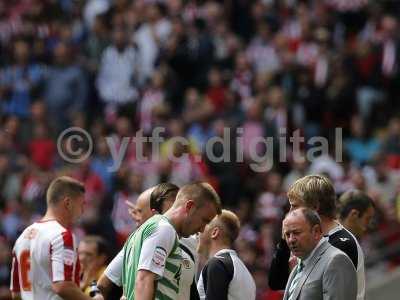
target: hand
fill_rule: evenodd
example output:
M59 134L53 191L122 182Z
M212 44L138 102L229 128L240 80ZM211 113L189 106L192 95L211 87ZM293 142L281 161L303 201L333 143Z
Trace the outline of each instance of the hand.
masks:
M291 256L289 260L289 267L291 271L296 265L297 265L298 261L297 257L296 257L292 255Z
M121 300L127 300L127 299L123 294L120 299Z
M125 203L128 207L128 212L132 219L135 220L135 215L136 211L135 204L134 204L131 202L127 200L126 199Z

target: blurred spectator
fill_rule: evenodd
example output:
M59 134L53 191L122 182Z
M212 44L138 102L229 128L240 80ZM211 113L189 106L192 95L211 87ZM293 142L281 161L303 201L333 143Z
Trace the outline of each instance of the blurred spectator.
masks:
M44 91L44 99L48 108L49 115L53 126L59 130L62 130L70 124L72 116L86 108L87 92L87 86L86 79L80 67L74 63L70 47L66 44L60 43L54 48L54 65L48 69L46 76Z
M13 45L14 64L13 64L8 67L0 70L0 100L2 104L2 109L3 113L14 114L20 117L25 117L29 116L31 101L39 96L39 86L43 78L43 70L41 66L31 61L30 52L30 46L26 40L16 40Z
M133 37L133 41L137 44L139 52L139 59L141 67L141 75L144 80L151 78L155 65L156 60L159 54L159 49L162 48L168 39L171 31L171 24L169 20L163 16L162 10L163 10L162 4L154 2L149 4L145 9L145 19L136 32Z
M391 168L396 169L400 168L400 117L395 117L389 120L388 133L386 138L383 144L383 152L386 157L388 163Z
M113 33L113 43L104 50L102 57L96 84L100 97L105 104L106 121L110 123L115 121L116 114L121 109L129 109L129 112L124 112L132 117L135 110L134 106L139 95L137 89L139 81L139 59L137 51L134 47L129 44L127 33L123 28L114 28Z
M11 296L10 292L8 288L11 278L11 271L10 273L11 267L11 262L12 258L11 253L11 248L9 244L6 239L2 236L0 236L0 299L3 300L10 300Z
M31 141L28 146L29 156L32 161L36 164L36 166L43 170L50 170L53 165L56 153L56 146L54 142L48 134L50 130L46 125L42 124L36 124L33 131L33 137Z
M80 241L78 248L78 253L79 259L81 266L81 277L80 286L85 294L89 295L90 291L90 285L93 281L97 281L103 273L107 265L110 253L109 252L109 247L106 241L102 237L98 236L91 235L87 235L84 239Z
M354 116L351 120L351 137L345 141L345 149L349 155L352 161L359 166L362 166L369 162L371 162L379 152L380 148L380 144L378 140L370 136L365 124L362 119L358 116Z

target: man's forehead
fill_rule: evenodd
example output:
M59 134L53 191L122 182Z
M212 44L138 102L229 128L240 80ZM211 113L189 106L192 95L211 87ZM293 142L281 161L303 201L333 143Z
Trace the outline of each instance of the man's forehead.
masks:
M151 194L154 189L154 187L146 190L139 195L137 199L136 204L141 207L149 206L150 208L150 198Z
M299 214L293 215L294 214L290 214L289 216L284 219L283 224L284 227L301 227L305 225L305 220L303 216Z

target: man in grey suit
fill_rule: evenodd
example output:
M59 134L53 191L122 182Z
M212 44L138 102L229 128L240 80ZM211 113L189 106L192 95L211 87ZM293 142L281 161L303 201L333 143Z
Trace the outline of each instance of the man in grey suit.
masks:
M285 291L284 300L317 300L321 299L338 300L355 300L357 296L357 280L355 268L348 256L338 249L330 245L326 239L322 237L321 224L321 220L316 212L307 208L299 208L288 213L283 222L283 233L287 243L293 255L298 258L298 263L293 269L290 275Z

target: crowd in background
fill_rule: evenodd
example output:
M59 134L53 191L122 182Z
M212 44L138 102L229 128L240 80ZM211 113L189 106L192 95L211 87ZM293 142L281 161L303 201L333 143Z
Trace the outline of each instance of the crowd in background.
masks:
M134 202L143 190L160 182L172 182L179 185L198 180L208 181L218 190L224 205L236 211L242 222L242 230L236 246L240 255L255 277L259 299L267 300L281 297L269 290L266 276L275 244L281 234L281 221L288 208L286 190L293 181L309 173L325 174L333 181L338 195L352 187L367 192L375 201L378 210L370 233L363 242L368 273L371 278L400 264L400 87L400 2L363 0L220 0L16 0L0 2L0 299L7 299L11 248L18 234L45 211L45 188L56 175L69 174L85 183L87 208L78 230L80 235L97 234L106 238L117 251L134 227L125 201ZM94 140L94 153L80 164L66 163L57 151L57 135L70 126L85 128ZM166 128L162 135L165 140L156 154L146 142L143 150L146 160L137 160L135 144L130 143L120 168L113 173L108 170L114 164L106 136L121 146L123 137L133 137L140 128L145 136L150 136L156 127ZM224 128L241 129L243 160L239 163L234 161L214 162L204 154L209 138L224 135ZM315 136L327 137L330 149L312 161L297 159L289 137L298 128L306 141ZM273 137L273 169L257 173L250 165L255 150L260 155L269 150L262 146L252 149L252 140ZM236 158L238 144L234 135L227 150L215 144L213 150L216 154L229 151ZM173 136L184 136L190 143L184 145L170 141ZM302 142L300 153L305 154L312 146ZM335 128L341 128L343 143L335 137ZM168 160L168 154L172 151L180 160ZM281 143L283 127L286 133L286 143ZM204 157L200 162L195 155Z

